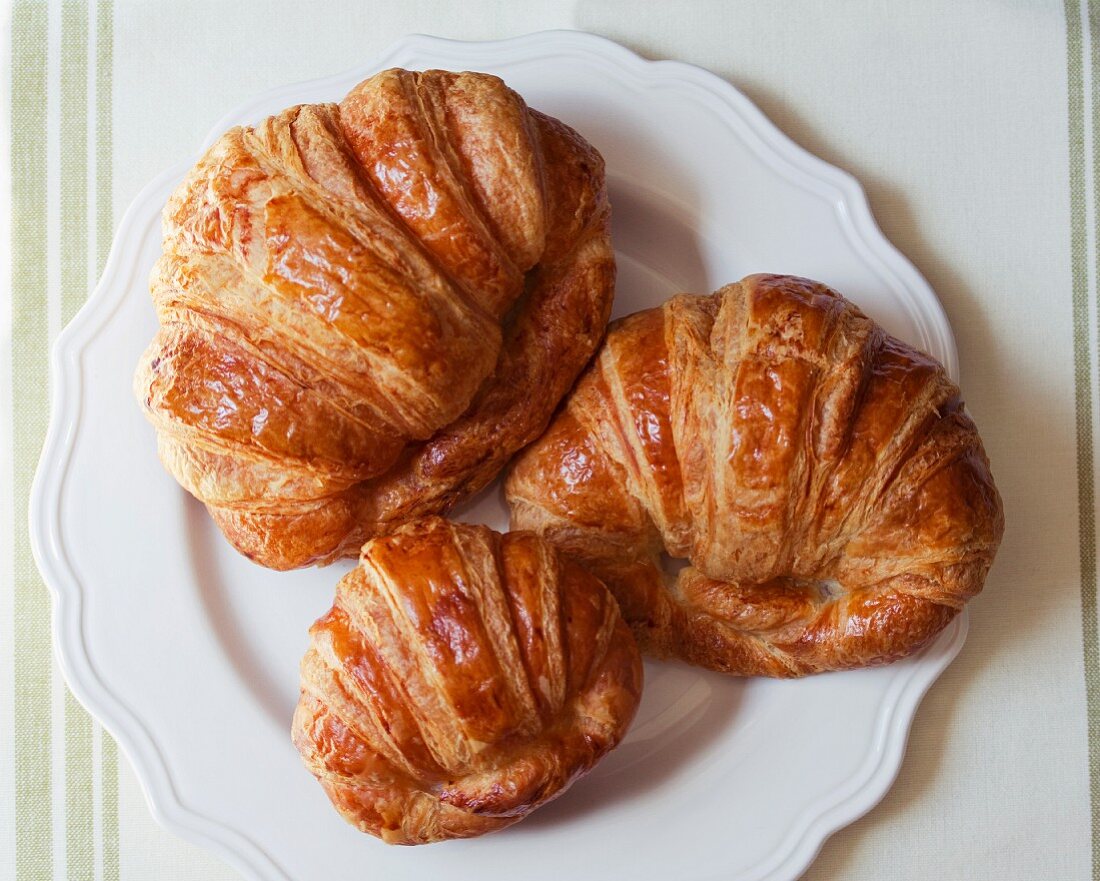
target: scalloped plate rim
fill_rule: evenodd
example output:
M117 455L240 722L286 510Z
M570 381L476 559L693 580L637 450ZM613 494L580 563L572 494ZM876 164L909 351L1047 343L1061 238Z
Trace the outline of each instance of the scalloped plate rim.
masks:
M135 234L159 216L162 201L157 194L194 164L195 157L177 163L148 183L127 207L118 226L101 279L77 315L59 335L51 352L50 369L54 382L47 435L33 481L28 516L32 552L51 594L53 646L63 674L78 701L108 729L132 764L154 819L168 830L212 851L246 876L257 879L290 879L271 857L244 832L211 819L183 803L176 793L170 768L136 712L102 681L84 643L81 580L66 552L60 522L60 503L81 418L82 358L85 348L110 321L123 300L139 259ZM397 41L372 62L333 75L276 87L246 101L218 121L205 142L258 107L285 95L368 75L408 53L438 54L543 49L580 52L648 76L677 79L724 100L732 125L742 121L771 153L796 172L834 189L845 233L857 236L861 253L905 281L895 289L918 292L925 327L938 335L949 375L958 378L957 350L945 311L925 279L882 233L873 217L864 190L856 178L803 149L775 126L752 102L727 81L699 67L675 60L649 60L606 38L576 30L548 30L500 40L462 41L415 33ZM891 682L876 720L874 742L850 792L836 798L837 787L808 805L791 825L791 831L772 855L744 871L743 877L755 879L794 879L804 872L830 834L858 819L882 799L898 774L915 711L925 693L961 650L969 624L965 610L937 641L941 652L932 664L914 665L909 675Z

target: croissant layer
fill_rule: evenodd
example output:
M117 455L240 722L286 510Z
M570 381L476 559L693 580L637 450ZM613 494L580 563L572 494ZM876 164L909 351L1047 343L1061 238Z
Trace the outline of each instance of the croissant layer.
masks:
M290 568L356 554L364 539L417 516L441 512L492 480L512 453L536 437L597 346L607 324L615 275L602 158L576 131L531 109L498 78L484 73L384 71L356 86L340 103L296 106L251 127L226 131L189 173L163 210L164 249L149 282L161 328L139 364L134 388L157 431L162 461L184 487L201 499L234 546L265 566Z
M293 720L293 739L304 760L348 822L392 844L414 844L480 835L510 825L559 794L621 740L634 715L641 694L641 661L633 639L606 587L532 533L498 534L488 529L428 517L366 543L358 566L339 583L333 608L311 628L311 644L301 666L301 697Z
M1003 533L1003 509L977 429L940 364L889 335L836 292L817 282L788 276L756 275L704 297L687 295L613 323L603 347L546 433L520 456L505 483L514 527L537 531L583 562L612 589L643 650L731 673L785 677L888 662L914 652L933 638L982 587ZM662 555L689 561L671 582L663 575Z

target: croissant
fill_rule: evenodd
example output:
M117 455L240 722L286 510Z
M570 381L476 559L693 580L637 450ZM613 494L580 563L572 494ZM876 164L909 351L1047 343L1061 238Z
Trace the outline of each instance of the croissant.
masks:
M486 528L427 517L366 543L358 567L340 581L332 609L312 626L310 647L301 665L301 696L292 724L294 744L341 814L358 828L394 844L417 844L478 835L508 826L561 793L621 740L637 709L642 685L641 657L612 597L599 581L532 533L498 534Z
M982 587L1003 533L1003 512L980 438L954 386L937 362L889 335L836 292L812 280L757 274L705 297L684 295L614 323L601 350L546 433L519 457L505 483L514 528L535 529L589 567L611 588L643 651L734 674L786 677L890 662L927 644ZM671 583L663 575L661 555L690 561Z
M151 289L160 327L136 371L135 391L157 433L160 458L182 486L203 501L231 544L265 566L284 569L356 554L364 539L415 517L444 511L491 481L512 454L539 434L599 343L608 319L615 275L602 158L565 124L528 108L499 78L485 74L392 70L361 82L340 103L295 106L252 127L231 129L212 146L171 197L163 214L164 250L151 275Z

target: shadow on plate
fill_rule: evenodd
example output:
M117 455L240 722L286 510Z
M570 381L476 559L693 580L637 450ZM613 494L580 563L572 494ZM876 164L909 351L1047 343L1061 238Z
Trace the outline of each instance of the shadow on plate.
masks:
M237 610L229 599L229 590L224 580L211 537L214 527L201 503L187 494L184 502L187 539L192 550L192 558L197 572L202 574L196 580L201 601L213 628L215 638L226 654L241 680L246 683L266 714L274 720L285 720L288 726L293 706L288 709L284 693L286 689L273 679L261 658L253 652L248 639L242 638L245 628Z
M584 816L645 795L681 775L720 741L728 741L749 683L745 680L693 668L678 662L646 662L646 689L637 719L623 744L611 753L588 775L577 782L561 797L541 808L521 825L527 831L575 821Z
M659 305L675 294L683 292L706 294L711 292L713 280L709 278L689 193L678 193L676 202L659 191L625 178L609 175L608 185L612 204L612 234L618 265L614 318ZM723 279L719 284L737 279Z

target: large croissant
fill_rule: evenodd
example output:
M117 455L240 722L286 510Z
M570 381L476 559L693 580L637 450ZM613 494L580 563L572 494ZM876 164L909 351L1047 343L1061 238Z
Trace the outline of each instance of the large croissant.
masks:
M414 844L478 835L508 826L562 792L621 740L638 706L642 673L640 655L612 597L598 580L531 533L498 534L488 529L429 517L365 544L359 566L339 583L334 607L311 628L311 645L301 667L301 698L293 719L293 741L339 811L354 825L391 843Z
M631 315L612 326L603 348L545 435L522 454L506 483L515 528L536 529L584 562L612 588L644 651L738 674L788 676L888 662L926 645L981 588L1003 533L1002 507L977 430L940 364L887 334L837 293L816 282L785 276L751 276L708 297L679 295L660 308ZM667 584L659 561L662 552L692 563Z
M151 288L161 327L137 369L136 392L158 433L160 458L184 487L204 502L231 543L267 567L288 568L355 554L365 538L418 515L440 512L488 483L512 454L539 434L601 339L609 314L614 276L602 158L568 126L532 110L497 78L486 74L388 70L359 84L340 103L296 106L251 128L233 128L214 144L172 196L164 212L164 253L152 273Z

